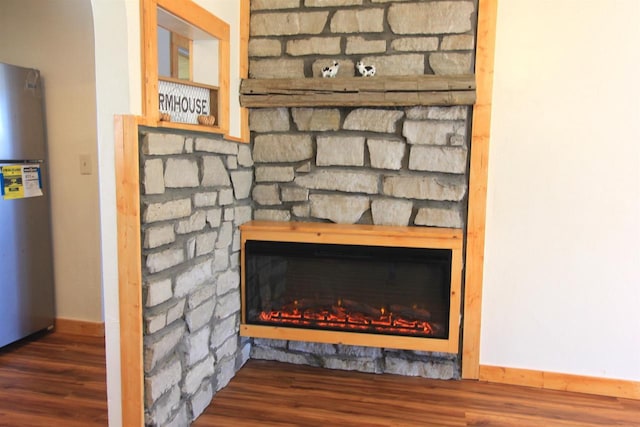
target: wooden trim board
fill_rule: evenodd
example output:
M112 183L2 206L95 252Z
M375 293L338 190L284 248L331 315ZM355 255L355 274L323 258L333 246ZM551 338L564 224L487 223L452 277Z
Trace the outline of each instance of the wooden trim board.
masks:
M482 381L531 387L555 390L567 391L598 395L640 400L640 382L634 381L603 378L532 370L484 365L479 365L479 379Z
M105 337L105 327L104 322L95 322L72 319L60 318L55 318L55 332L67 334L95 337Z
M120 331L121 380L122 426L144 426L144 392L142 306L142 280L140 224L139 166L138 149L138 120L132 116L115 116L115 149L118 249L118 264Z
M497 0L479 0L476 60L476 90L477 100L473 110L470 163L467 233L467 245L466 249L462 355L462 379L478 379L481 326L481 314L486 212L489 146L490 136L493 80L497 6Z

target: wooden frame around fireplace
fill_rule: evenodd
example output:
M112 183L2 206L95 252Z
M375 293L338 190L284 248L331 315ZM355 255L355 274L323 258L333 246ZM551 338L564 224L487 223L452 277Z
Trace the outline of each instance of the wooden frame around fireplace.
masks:
M449 249L452 253L449 336L445 339L383 335L377 334L305 329L247 324L245 306L245 276L241 280L242 316L239 335L250 337L326 343L452 353L457 353L459 348L463 233L457 229L360 225L348 225L323 223L252 221L241 226L241 270L245 272L245 245L248 240L266 241L377 246L394 247Z

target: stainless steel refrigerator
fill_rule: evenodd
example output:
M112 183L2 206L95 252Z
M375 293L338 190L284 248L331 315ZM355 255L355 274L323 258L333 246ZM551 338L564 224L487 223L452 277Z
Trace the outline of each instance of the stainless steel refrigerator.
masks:
M37 70L0 63L0 348L41 330L53 328L54 319L54 292L49 192L44 122L43 95L40 74Z

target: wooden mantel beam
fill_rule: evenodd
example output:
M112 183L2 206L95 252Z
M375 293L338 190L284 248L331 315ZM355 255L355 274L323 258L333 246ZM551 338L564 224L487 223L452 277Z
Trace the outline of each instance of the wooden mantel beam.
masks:
M283 107L372 106L473 105L476 99L475 90L475 75L442 76L438 75L420 75L331 78L261 79L242 79L240 90L240 102L243 107Z

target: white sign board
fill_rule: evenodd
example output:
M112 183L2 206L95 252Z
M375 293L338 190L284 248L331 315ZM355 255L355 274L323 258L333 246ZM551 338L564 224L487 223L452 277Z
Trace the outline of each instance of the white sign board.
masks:
M207 116L210 114L210 90L205 88L160 80L158 83L159 105L160 112L170 114L172 122L198 124L198 116L202 115Z

